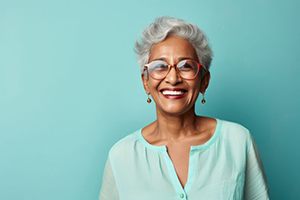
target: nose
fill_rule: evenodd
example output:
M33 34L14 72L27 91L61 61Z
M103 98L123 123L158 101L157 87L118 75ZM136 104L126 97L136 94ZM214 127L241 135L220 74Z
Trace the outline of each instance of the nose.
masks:
M166 82L172 85L175 85L181 82L182 82L182 78L181 78L179 73L176 68L177 67L172 66L170 70L166 76L165 79Z

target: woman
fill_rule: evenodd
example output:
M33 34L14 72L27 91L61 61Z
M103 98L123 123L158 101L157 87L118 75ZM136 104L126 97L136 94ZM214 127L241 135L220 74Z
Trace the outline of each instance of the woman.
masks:
M269 199L265 175L254 141L247 128L236 123L214 118L195 115L195 103L199 93L203 95L201 103L205 103L204 95L209 83L210 77L209 69L212 58L212 52L202 31L196 26L179 19L168 17L159 17L150 26L145 29L142 40L136 43L136 50L141 68L142 79L145 91L148 95L147 103L151 103L150 94L156 106L157 120L119 140L110 150L106 163L100 193L100 200L166 200L181 199L196 200L203 199L207 200L240 199Z

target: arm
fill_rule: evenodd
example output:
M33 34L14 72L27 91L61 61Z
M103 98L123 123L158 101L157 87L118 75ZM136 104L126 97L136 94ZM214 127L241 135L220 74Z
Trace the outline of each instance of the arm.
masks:
M115 178L113 172L112 166L111 164L110 157L109 155L105 165L104 170L102 181L102 185L100 190L99 199L100 200L119 200L119 196Z
M244 199L247 200L269 200L267 181L262 162L259 156L258 150L255 142L253 138L249 132L249 137L247 143L247 159L246 163L245 184L245 188Z

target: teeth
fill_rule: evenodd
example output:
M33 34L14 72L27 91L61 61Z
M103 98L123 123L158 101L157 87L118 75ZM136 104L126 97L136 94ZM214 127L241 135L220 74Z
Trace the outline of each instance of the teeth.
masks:
M162 91L162 94L167 95L181 95L185 92L181 91L175 91L166 90Z

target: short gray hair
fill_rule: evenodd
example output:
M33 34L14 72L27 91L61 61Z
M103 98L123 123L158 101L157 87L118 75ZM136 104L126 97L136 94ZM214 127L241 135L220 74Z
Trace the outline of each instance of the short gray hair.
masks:
M204 33L195 25L188 23L184 20L172 17L164 16L163 17L159 17L144 30L140 41L136 41L135 46L135 52L137 55L138 62L140 66L142 73L144 65L148 63L150 52L152 45L160 42L166 39L166 37L172 34L186 39L191 43L195 50L198 57L200 63L205 66L206 69L209 70L212 59L213 54L211 49L208 43L208 41Z

